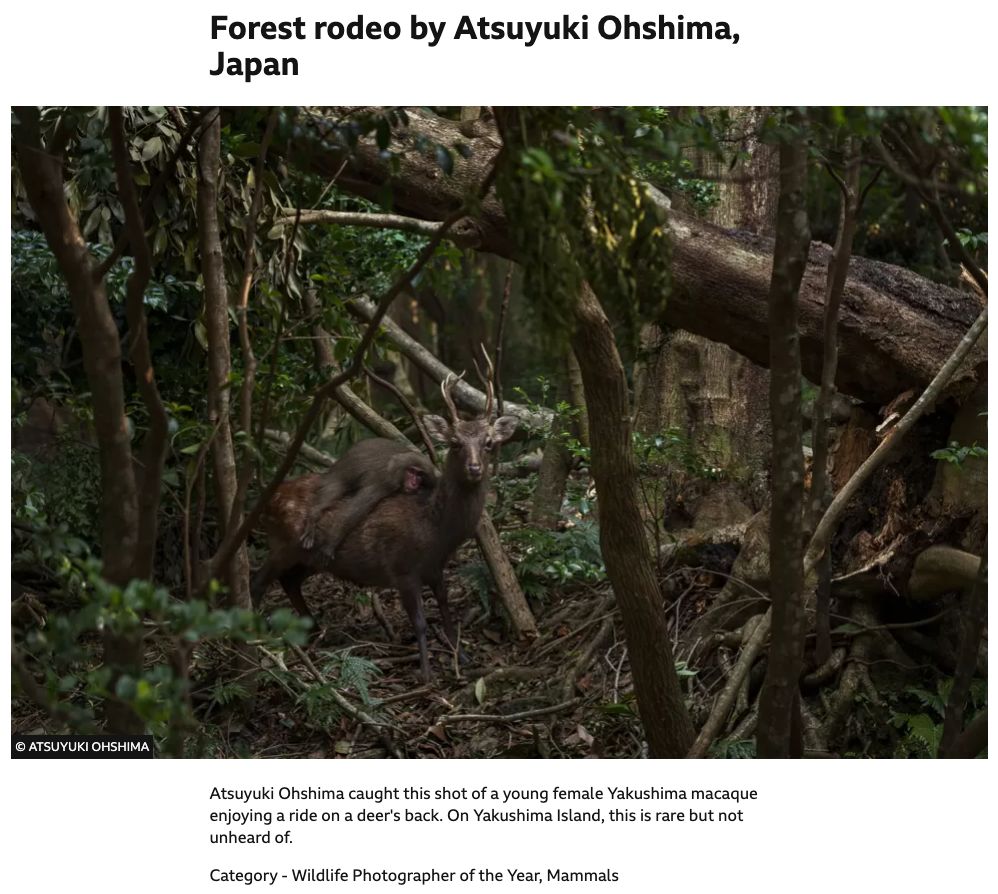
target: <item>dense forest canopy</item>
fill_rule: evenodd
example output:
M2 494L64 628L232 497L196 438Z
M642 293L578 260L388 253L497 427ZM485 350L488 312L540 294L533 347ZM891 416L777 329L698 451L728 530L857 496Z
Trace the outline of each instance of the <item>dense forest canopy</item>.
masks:
M986 751L987 110L976 108L689 108L685 107L21 108L13 110L12 319L13 729L154 733L161 753L177 756L850 756L895 757L974 756Z

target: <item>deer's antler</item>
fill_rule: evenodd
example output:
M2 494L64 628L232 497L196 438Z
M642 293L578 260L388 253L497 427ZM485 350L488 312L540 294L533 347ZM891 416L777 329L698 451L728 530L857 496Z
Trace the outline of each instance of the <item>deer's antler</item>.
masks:
M493 421L494 398L494 385L493 383L495 374L494 365L483 343L481 348L488 372L487 376L483 375L482 371L479 366L477 360L473 360L476 372L485 389L487 398L485 411L484 415L489 421Z
M456 425L459 420L457 409L454 402L452 393L457 381L463 378L464 372L457 376L449 372L441 384L441 392L445 403L450 414L450 420L452 425Z

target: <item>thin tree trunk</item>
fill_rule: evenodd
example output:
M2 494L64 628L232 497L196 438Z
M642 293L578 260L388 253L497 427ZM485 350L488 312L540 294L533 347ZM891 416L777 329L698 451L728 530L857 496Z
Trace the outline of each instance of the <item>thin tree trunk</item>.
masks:
M684 757L694 736L676 671L653 561L641 518L637 488L637 471L632 442L632 426L625 373L608 319L592 289L584 284L576 306L576 329L571 340L584 380L592 441L592 468L600 503L600 539L607 570L621 611L639 710L652 757Z
M571 469L571 456L565 444L565 433L571 424L571 419L556 413L544 448L530 510L530 523L540 527L551 528L555 527L560 517L569 474ZM568 389L562 381L556 390L557 404L562 401Z
M218 217L221 125L219 110L211 107L203 113L207 119L199 140L198 174L198 223L205 302L205 320L208 344L208 375L207 392L209 423L216 432L211 448L220 530L223 540L232 522L232 528L239 528L241 513L233 511L238 488L238 475L231 427L229 378L231 373L230 333L228 310L228 298ZM231 561L219 571L228 586L230 605L251 609L249 580L250 572L247 550L243 543L235 552Z
M770 532L770 593L772 601L772 640L764 684L760 695L756 753L761 757L789 757L794 716L798 712L799 684L804 652L803 575L803 471L800 352L797 309L800 283L807 260L810 238L805 202L807 171L807 148L802 139L793 136L780 146L780 188L772 280L769 299L770 331L770 402L773 438L772 461L772 498Z
M835 245L828 266L823 333L824 352L820 388L812 413L812 472L805 529L810 535L830 501L827 491L832 405L837 392L835 382L838 360L838 323L842 295L845 287L862 198L860 190L860 159L853 140L849 139L846 145L846 164L844 177L840 178L830 169L840 188L840 213ZM831 658L831 556L829 551L819 565L816 595L815 629L816 633L814 659L819 667Z
M109 109L112 149L119 195L124 214L128 244L134 261L133 269L127 281L125 302L130 341L130 358L134 367L136 384L149 416L149 428L142 443L140 464L141 484L137 483L137 540L131 576L142 579L152 579L157 537L162 475L168 436L168 417L160 396L154 371L144 304L146 287L151 277L152 257L145 234L141 210L136 193L125 139L123 113L119 106Z
M845 175L840 182L841 193L839 222L835 245L828 263L823 334L824 345L820 389L813 411L812 448L813 452L812 481L810 490L807 529L813 532L824 507L832 406L837 391L835 383L838 363L838 329L839 311L847 277L860 206L860 159L849 144Z
M532 525L544 528L555 528L560 518L569 474L571 470L571 456L564 443L564 439L560 431L553 430L545 445L532 500L529 520ZM562 417L556 415L554 425L559 428L565 423Z
M573 409L578 411L575 419L577 426L579 440L583 447L591 447L588 416L582 375L578 360L573 351L569 351L567 360L568 364L568 378L570 401Z

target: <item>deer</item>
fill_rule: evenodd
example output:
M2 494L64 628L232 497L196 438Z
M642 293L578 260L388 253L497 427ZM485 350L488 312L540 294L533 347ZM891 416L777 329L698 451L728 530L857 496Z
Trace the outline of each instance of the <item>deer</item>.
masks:
M427 629L422 590L429 587L438 604L444 635L460 661L464 659L449 606L443 569L458 547L475 533L484 508L489 481L489 454L514 435L519 419L506 415L494 418L493 366L486 354L489 376L481 378L486 389L485 413L469 420L459 417L452 393L460 377L450 373L441 384L441 393L450 418L427 414L421 419L431 438L448 449L441 474L433 483L425 479L415 493L396 492L385 497L346 534L331 556L321 545L328 532L341 530L342 514L350 514L349 496L333 502L314 526L315 547L309 549L301 544L322 475L307 475L281 484L268 504L263 521L269 544L269 558L254 580L254 600L257 606L270 583L276 578L299 615L311 616L301 591L303 581L321 571L357 585L397 590L416 637L422 679L428 683L431 678L426 637Z

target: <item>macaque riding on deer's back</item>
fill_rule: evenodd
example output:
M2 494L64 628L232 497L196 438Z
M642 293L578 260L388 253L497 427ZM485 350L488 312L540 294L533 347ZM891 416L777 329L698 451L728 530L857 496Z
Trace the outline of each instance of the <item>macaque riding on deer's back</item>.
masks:
M308 475L281 484L263 516L271 554L253 580L253 599L257 608L271 582L278 580L299 614L310 615L301 591L302 581L322 570L361 586L397 589L416 635L423 678L430 679L422 589L429 586L438 602L445 635L460 656L460 647L448 604L443 571L456 549L476 531L485 503L489 476L489 454L516 431L516 416L494 417L493 367L486 354L488 377L483 377L487 397L484 415L464 421L459 417L452 394L457 378L450 374L440 386L450 419L428 414L422 419L432 438L449 449L440 477L425 457L406 445L379 438L362 441L350 448L329 473Z

